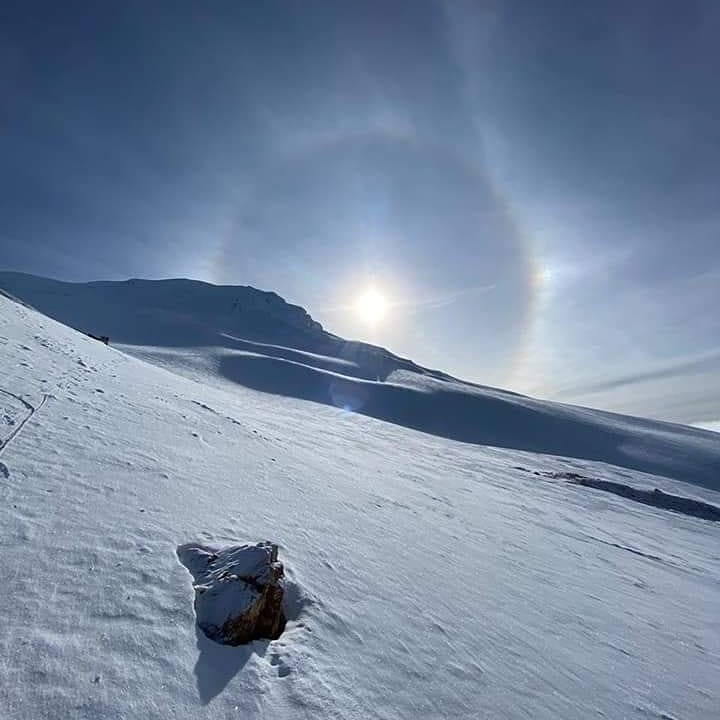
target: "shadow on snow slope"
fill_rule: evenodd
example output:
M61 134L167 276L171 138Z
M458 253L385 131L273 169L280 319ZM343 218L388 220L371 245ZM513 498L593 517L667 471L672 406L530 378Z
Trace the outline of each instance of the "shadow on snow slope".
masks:
M281 358L264 355L238 353L224 356L218 369L225 378L256 390L336 406L410 428L459 441L604 462L652 474L664 475L712 489L720 489L720 444L711 433L658 422L647 421L550 403L499 391L487 391L439 381L428 381L425 389L392 382L375 382L346 377Z

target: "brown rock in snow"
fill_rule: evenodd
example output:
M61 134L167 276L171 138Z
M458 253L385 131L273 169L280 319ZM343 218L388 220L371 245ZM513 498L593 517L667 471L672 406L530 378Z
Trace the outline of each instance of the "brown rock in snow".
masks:
M285 618L282 605L284 592L284 571L282 563L278 561L278 546L268 541L253 545L235 546L219 550L196 544L181 545L177 551L180 561L188 568L194 579L196 617L198 625L209 638L222 644L237 645L244 644L260 638L275 639L281 634L285 626Z

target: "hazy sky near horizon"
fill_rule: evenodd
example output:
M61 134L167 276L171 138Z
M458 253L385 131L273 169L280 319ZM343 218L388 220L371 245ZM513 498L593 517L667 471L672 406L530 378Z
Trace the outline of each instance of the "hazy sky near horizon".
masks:
M340 335L374 341L420 362L475 381L571 402L685 422L720 423L720 9L720 2L610 1L600 3L508 1L354 0L200 3L127 0L114 2L6 2L0 14L0 267L71 280L185 276L222 284L247 284L276 291ZM372 285L391 303L385 321L369 328L351 310L356 297Z

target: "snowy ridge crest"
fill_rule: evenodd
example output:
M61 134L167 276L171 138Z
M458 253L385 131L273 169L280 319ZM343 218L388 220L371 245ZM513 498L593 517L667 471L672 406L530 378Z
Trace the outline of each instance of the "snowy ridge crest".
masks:
M0 288L29 303L50 316L83 331L90 331L89 325L106 327L113 331L118 342L129 342L132 335L129 327L120 323L118 315L133 316L141 315L146 323L154 321L158 324L174 319L177 323L180 319L202 321L211 326L217 325L226 330L240 327L274 325L313 334L323 333L322 325L311 317L304 308L288 303L276 293L261 290L248 286L218 286L200 281L186 279L106 281L83 283L70 283L13 272L0 272Z

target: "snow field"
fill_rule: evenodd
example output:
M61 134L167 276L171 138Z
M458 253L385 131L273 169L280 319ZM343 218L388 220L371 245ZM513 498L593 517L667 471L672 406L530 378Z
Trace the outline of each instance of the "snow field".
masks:
M505 718L716 718L720 700L720 566L718 525L531 472L569 472L718 501L716 492L606 464L456 442L330 407L250 390L212 374L212 362L195 367L191 380L109 348L0 296L0 461L0 544L6 591L0 595L0 716L11 718L403 718L482 717ZM190 574L177 560L176 548L187 541L219 546L263 540L277 541L295 596L296 616L281 639L240 649L217 646L196 630ZM22 421L25 427L7 443L10 432Z

